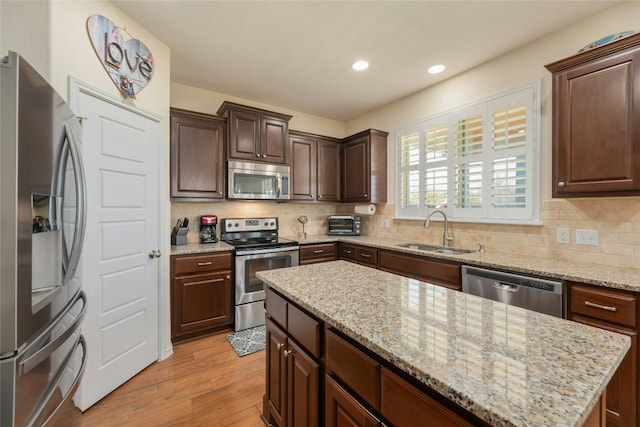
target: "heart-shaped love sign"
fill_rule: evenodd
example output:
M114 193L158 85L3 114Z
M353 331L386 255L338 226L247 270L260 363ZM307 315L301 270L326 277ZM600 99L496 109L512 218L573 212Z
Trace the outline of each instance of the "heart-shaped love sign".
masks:
M94 49L103 66L124 98L130 98L135 99L135 94L141 91L150 81L153 75L154 63L153 56L144 43L137 39L124 40L119 27L108 19L100 15L94 15L87 18L87 30Z

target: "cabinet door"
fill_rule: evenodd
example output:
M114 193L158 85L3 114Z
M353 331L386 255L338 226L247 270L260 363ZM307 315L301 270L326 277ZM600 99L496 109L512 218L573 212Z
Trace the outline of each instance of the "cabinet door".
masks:
M290 340L284 353L287 360L288 374L288 421L286 425L292 427L317 427L319 424L319 382L320 366L298 346L294 342Z
M325 379L325 423L326 427L375 427L380 425L380 421L374 416L349 393L334 380L326 374Z
M229 116L229 158L253 161L261 161L259 134L260 128L260 120L258 115L250 112L242 111L230 111Z
M315 139L292 135L290 138L292 155L291 174L292 181L291 200L300 200L311 201L315 200L316 186L316 143Z
M172 110L171 115L171 198L176 200L193 199L225 199L225 162L224 151L226 124L224 120L203 115L187 115Z
M233 323L233 299L231 275L231 271L177 276L173 278L172 331L172 337L176 337L227 325Z
M370 186L370 157L369 136L365 136L348 143L344 145L342 171L343 181L343 202L355 202L370 201L370 196L369 192Z
M286 364L287 360L283 354L286 349L288 339L285 333L268 318L266 320L266 391L265 400L268 406L263 409L264 415L270 422L282 427L286 426L287 416L287 371Z
M595 327L626 335L631 338L631 347L621 364L608 385L606 393L607 426L614 426L618 427L631 426L635 426L637 419L637 372L636 368L637 362L637 333L631 330L614 327L589 319L578 316L573 316L571 320L586 324Z
M262 117L260 120L260 149L258 153L262 161L270 163L276 163L287 164L289 140L288 133L288 122L274 118Z
M340 188L341 176L341 156L340 145L336 142L322 140L318 140L317 145L317 201L337 202L341 200Z
M640 191L640 116L636 111L640 104L640 90L636 86L640 84L640 50L628 53L612 55L577 66L554 76L554 178L553 197L563 197L585 193L603 194L621 191Z

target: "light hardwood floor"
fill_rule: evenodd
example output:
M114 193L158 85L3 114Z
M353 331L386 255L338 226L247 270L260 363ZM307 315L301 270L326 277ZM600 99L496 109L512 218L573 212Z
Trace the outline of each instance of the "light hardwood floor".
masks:
M154 363L83 413L71 404L65 407L56 422L55 427L170 426L180 426L263 427L260 417L265 386L265 350L239 358L226 339L226 335L232 331L226 331L218 334L187 342L175 344L173 355L163 361Z

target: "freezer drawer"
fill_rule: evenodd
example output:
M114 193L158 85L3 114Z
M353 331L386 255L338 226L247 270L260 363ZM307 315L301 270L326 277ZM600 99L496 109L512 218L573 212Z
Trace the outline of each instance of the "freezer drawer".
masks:
M78 385L86 363L86 344L80 332L80 325L85 313L86 303L83 293L80 293L77 299L73 301L51 327L30 346L14 358L2 360L0 364L0 425L14 427L45 425L54 418L57 411L68 398L72 396Z

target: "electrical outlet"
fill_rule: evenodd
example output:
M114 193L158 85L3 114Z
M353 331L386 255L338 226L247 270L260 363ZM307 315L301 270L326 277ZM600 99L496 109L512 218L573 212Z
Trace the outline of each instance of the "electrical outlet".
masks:
M570 230L567 228L558 228L557 231L557 243L568 244L570 243Z
M580 245L590 245L597 246L599 243L598 234L598 230L593 230L577 229L576 232L576 243Z
M384 219L384 228L388 229L389 227L390 229L390 220L388 219Z

